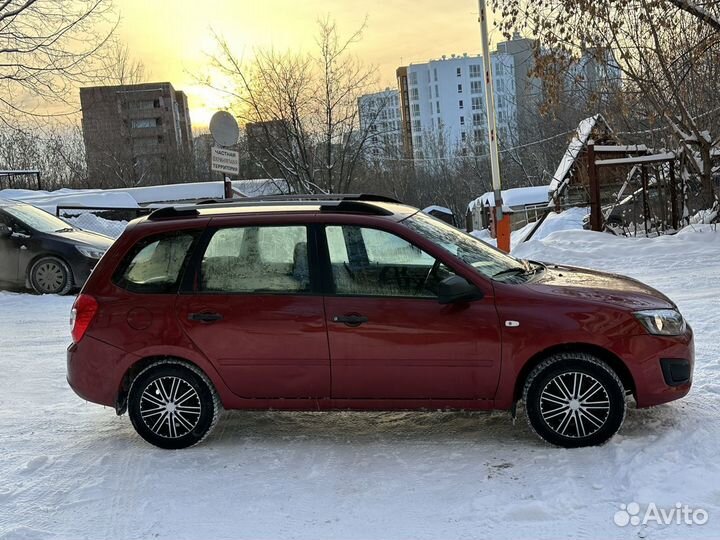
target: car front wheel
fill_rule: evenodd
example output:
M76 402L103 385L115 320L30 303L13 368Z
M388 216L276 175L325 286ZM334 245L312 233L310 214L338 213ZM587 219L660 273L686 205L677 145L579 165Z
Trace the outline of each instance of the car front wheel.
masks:
M179 449L188 447L200 442L209 434L218 418L220 408L219 399L211 383L203 373L195 367L185 363L172 360L162 360L151 365L144 370L134 379L128 394L128 413L133 426L139 435L148 442L163 449Z
M29 282L34 292L38 294L54 294L63 295L68 293L72 287L72 275L68 266L64 261L56 257L50 256L42 257L32 264L29 274Z
M623 385L616 373L603 361L587 353L558 353L545 360L533 369L525 383L523 397L526 413L530 426L541 438L554 445L570 448L599 445L610 439L620 428L624 420L626 410L625 393Z

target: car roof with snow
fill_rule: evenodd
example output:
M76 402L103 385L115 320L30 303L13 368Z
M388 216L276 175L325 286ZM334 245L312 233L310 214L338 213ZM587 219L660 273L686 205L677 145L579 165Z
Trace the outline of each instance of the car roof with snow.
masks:
M417 208L405 205L394 199L384 196L361 194L337 195L288 195L246 198L237 200L209 200L190 205L176 205L163 207L154 211L147 217L148 221L202 217L212 217L243 214L302 213L333 213L369 215L388 218L396 221L400 221L418 212Z

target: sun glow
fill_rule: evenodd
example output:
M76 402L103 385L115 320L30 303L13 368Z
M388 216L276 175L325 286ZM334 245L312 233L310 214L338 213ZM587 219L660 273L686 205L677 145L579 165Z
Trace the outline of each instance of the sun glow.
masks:
M227 96L203 86L198 80L212 74L210 57L215 47L214 33L227 39L235 55L248 60L257 48L273 47L278 50L310 50L315 48L316 24L318 19L327 16L335 19L342 34L347 35L356 30L367 20L361 41L354 46L354 52L364 63L378 67L378 88L395 86L395 69L401 65L453 53L478 53L480 46L476 3L470 0L445 4L432 0L418 0L411 6L405 2L332 0L265 0L261 2L246 0L208 0L200 4L190 0L123 0L118 3L122 18L118 33L120 38L129 45L132 55L145 63L150 79L154 81L168 81L188 95L192 122L195 129L206 127L213 112L230 106Z

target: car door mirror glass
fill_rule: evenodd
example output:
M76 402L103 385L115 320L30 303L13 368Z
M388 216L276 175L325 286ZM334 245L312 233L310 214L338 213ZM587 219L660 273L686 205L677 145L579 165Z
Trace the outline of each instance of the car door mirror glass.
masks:
M476 286L470 283L465 279L457 275L453 275L440 282L438 290L438 300L440 304L445 304L467 302L481 299L484 295Z
M2 223L0 223L0 238L5 238L10 237L13 233L12 229L7 225Z

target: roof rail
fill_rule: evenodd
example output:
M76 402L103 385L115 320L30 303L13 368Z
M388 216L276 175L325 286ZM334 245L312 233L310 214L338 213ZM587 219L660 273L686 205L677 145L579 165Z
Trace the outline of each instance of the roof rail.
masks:
M361 213L373 215L384 216L392 215L393 212L385 208L368 204L363 200L342 200L336 203L334 202L331 204L323 203L319 206L321 211L330 212L342 212Z
M374 194L285 194L281 195L269 195L249 197L244 197L236 199L204 199L195 204L226 204L256 202L277 202L284 201L288 202L301 201L351 201L383 202L400 204L400 201L393 198Z
M168 206L159 208L153 211L148 215L148 219L152 220L165 219L169 219L185 217L191 217L199 215L199 212L196 208L188 206Z
M199 216L201 208L226 208L256 206L279 206L294 202L300 205L310 205L315 202L321 211L354 212L376 215L392 215L393 212L382 207L365 203L382 202L400 203L396 200L388 197L376 195L326 195L279 195L255 197L249 197L238 199L204 199L192 204L162 207L149 214L148 219L153 220Z

